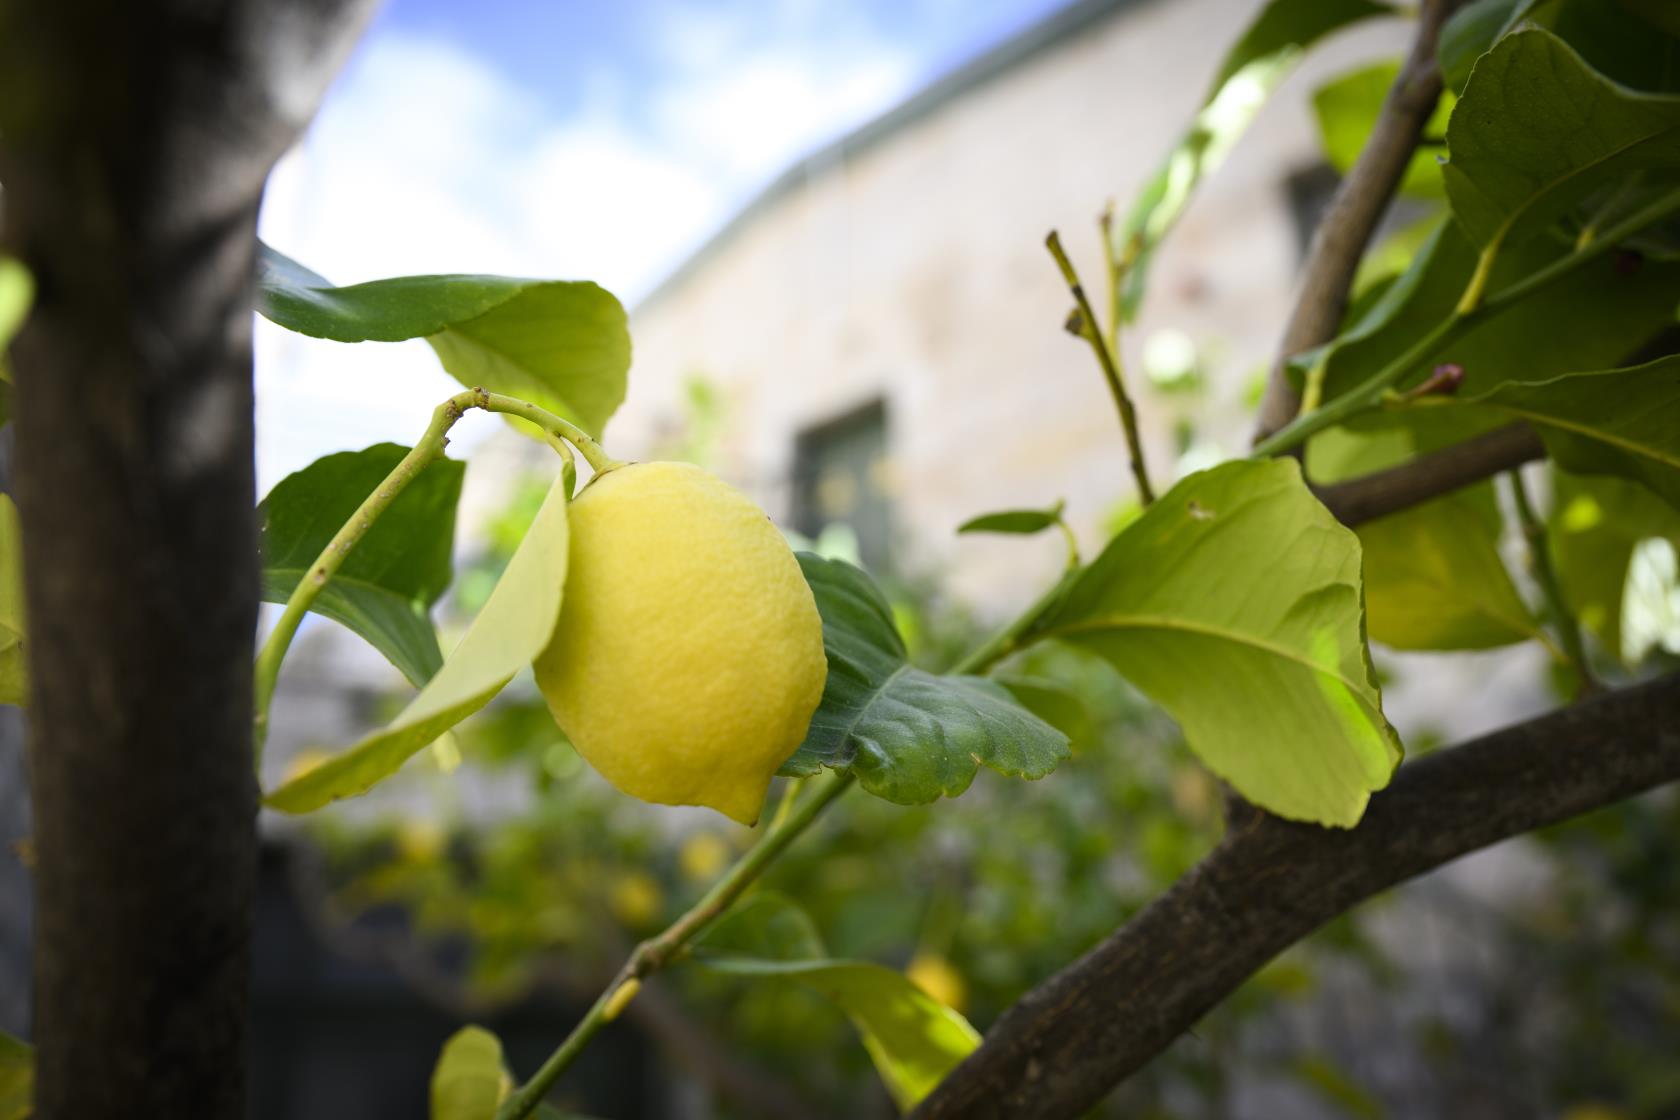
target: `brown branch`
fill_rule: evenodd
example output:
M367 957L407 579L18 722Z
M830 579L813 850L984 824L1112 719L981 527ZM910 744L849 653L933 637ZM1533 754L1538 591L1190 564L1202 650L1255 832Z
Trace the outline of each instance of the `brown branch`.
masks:
M1298 413L1301 401L1287 374L1288 358L1328 341L1337 333L1359 262L1407 168L1442 91L1435 50L1440 27L1462 0L1423 0L1411 50L1387 96L1365 147L1333 196L1310 247L1298 296L1262 399L1254 439L1256 443L1284 427Z
M980 1047L921 1104L914 1117L1071 1117L1092 1106L1123 1079L1151 1060L1276 954L1368 897L1475 850L1630 797L1680 777L1680 676L1672 675L1546 715L1404 765L1389 788L1373 797L1363 821L1351 831L1326 830L1257 813L1244 817L1215 849L1174 887L1095 949L1024 997L997 1022Z
M50 4L0 0L0 181L5 182L5 247L34 273L39 298L10 355L16 382L16 490L24 542L30 688L28 749L35 825L35 1115L41 1120L245 1116L246 1008L257 846L251 740L251 654L260 592L255 547L250 325L258 206L269 167L301 129L367 5L360 0L157 0L71 0Z
M1316 489L1317 496L1342 523L1350 527L1410 508L1545 456L1545 448L1538 435L1526 424L1515 424L1420 457L1390 469Z

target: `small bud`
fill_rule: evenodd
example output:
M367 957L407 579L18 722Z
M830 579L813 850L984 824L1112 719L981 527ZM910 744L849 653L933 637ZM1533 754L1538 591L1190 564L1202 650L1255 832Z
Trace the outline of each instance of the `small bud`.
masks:
M1080 307L1076 306L1071 309L1064 322L1064 330L1071 335L1083 338L1086 334L1086 319Z
M1419 388L1419 395L1454 395L1464 383L1465 371L1461 364L1451 362L1438 364L1434 369L1430 377Z

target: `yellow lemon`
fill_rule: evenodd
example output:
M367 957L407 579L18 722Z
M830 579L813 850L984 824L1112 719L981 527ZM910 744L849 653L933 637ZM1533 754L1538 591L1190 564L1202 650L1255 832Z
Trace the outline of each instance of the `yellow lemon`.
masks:
M906 970L907 977L927 994L944 1005L960 1012L966 1003L966 985L961 975L945 957L934 954L917 954L911 961Z
M763 512L739 492L692 464L657 462L619 467L593 481L573 503L566 594L554 638L534 664L537 684L561 727L585 759L622 792L655 803L709 806L746 825L757 821L772 775L800 744L823 691L827 667L815 601L788 546Z

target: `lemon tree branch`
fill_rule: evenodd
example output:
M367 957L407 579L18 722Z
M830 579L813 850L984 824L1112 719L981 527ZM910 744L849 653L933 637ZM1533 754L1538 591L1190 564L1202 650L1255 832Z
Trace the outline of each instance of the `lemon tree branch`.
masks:
M778 823L769 828L756 845L741 857L694 906L658 935L639 944L615 977L569 1034L532 1077L502 1103L495 1120L519 1120L532 1114L550 1089L591 1040L634 999L642 979L662 969L685 951L692 940L726 912L769 866L835 800L854 784L850 772L832 778Z

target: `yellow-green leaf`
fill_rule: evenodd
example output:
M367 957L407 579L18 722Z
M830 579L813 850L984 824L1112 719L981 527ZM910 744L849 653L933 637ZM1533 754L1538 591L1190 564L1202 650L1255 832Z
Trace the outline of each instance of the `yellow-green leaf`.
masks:
M493 1033L476 1026L467 1026L458 1031L446 1041L432 1075L430 1090L431 1120L493 1120L498 1105L511 1088L511 1081L504 1067L502 1045Z
M389 726L266 795L265 804L288 813L312 811L336 799L360 794L398 769L404 761L486 704L548 645L558 618L566 570L568 542L567 497L564 479L557 479L494 590L462 639L427 685Z
M1092 649L1177 719L1197 756L1250 800L1280 816L1342 827L1358 823L1371 792L1386 785L1402 754L1398 738L1382 713L1380 693L1366 647L1359 540L1308 492L1295 460L1237 461L1189 476L1160 498L1088 567L1034 632Z
M34 1064L33 1048L28 1044L0 1031L0 1120L28 1120L33 1110Z
M24 647L25 627L21 533L17 509L10 496L0 492L0 703L24 706L27 696L27 667Z

